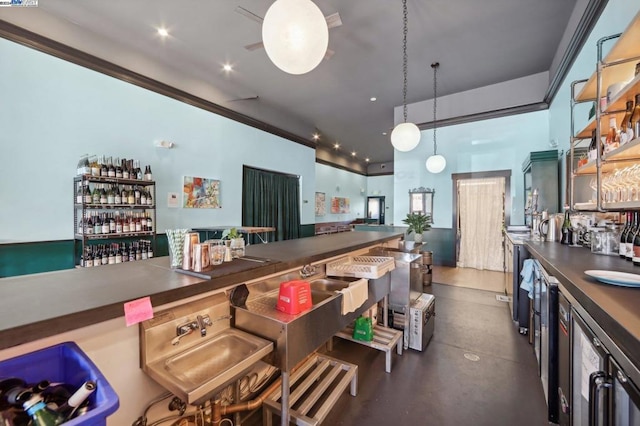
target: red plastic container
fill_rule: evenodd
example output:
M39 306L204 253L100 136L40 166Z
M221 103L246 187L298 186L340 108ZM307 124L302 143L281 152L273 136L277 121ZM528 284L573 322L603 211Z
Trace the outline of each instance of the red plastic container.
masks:
M278 310L288 314L297 314L312 308L312 302L309 282L300 280L294 280L292 281L284 282L280 284L279 293L276 308Z

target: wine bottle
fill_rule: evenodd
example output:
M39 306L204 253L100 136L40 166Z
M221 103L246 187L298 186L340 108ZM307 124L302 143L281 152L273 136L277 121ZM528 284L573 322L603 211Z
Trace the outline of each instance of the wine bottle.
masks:
M127 168L127 160L123 158L121 162L122 163L121 167L122 171L122 178L124 179L128 179L130 178L128 166Z
M96 184L94 187L92 194L92 203L95 204L100 204L100 193L98 185Z
M140 205L141 203L141 192L140 187L136 185L135 187L134 185L134 194L135 204Z
M108 255L108 251L105 245L101 245L101 265L107 265L109 260Z
M565 210L565 215L561 230L562 237L561 238L561 244L569 245L572 244L570 232L571 228L571 223L569 217L569 209Z
M93 257L90 246L89 248L88 246L85 251L84 258L84 267L93 267Z
M87 182L83 187L83 202L86 204L91 204L92 202L92 194L89 188L89 186Z
M636 233L633 240L633 246L632 244L633 250L632 261L635 266L640 266L640 232L636 232Z
M31 426L56 426L62 424L66 419L60 414L54 411L47 406L39 395L34 395L22 405L31 419Z
M88 398L96 390L96 382L89 380L82 385L69 397L67 401L56 410L59 415L61 415L64 421L69 421L75 417L79 408L89 403Z
M633 128L631 121L633 111L634 101L627 101L626 104L625 114L622 120L620 128L620 145L624 145L624 144L633 140L634 133Z
M111 244L108 249L108 264L111 265L116 263L115 254L113 244Z
M640 94L635 94L635 106L630 120L631 124L631 128L633 131L635 138L640 137Z
M84 194L81 181L77 183L76 196L76 204L82 204L84 199Z
M121 249L121 260L124 264L124 262L128 262L128 254L127 250L126 243L123 243Z
M104 185L101 185L100 192L100 204L107 204L107 193L104 187Z
M115 177L118 178L123 178L123 173L121 165L120 159L116 157L114 161L115 169Z
M627 234L631 228L632 216L632 212L626 212L626 220L625 225L621 233L619 248L619 257L624 259L626 256L626 240Z
M142 187L140 193L140 204L143 205L147 205L147 193L146 188Z
M114 203L114 204L118 205L122 204L122 198L121 193L117 186L118 185L113 185Z
M154 180L153 179L151 168L150 164L149 166L148 164L145 169L145 180L150 181Z
M150 213L147 212L147 218L146 223L147 227L146 231L151 232L153 232L153 221Z
M130 186L127 192L128 196L127 200L128 204L133 205L134 205L136 201L135 198L135 193L134 191Z
M618 148L620 144L620 135L617 126L615 116L610 118L609 130L606 136L604 151L605 155L606 154Z
M143 172L141 168L140 169L140 164L139 160L135 160L137 161L136 173L137 171L137 180L143 180Z
M93 221L94 225L94 232L93 230L94 235L97 235L102 234L102 224L100 216L96 214Z
M151 194L151 190L148 190L147 193L147 205L153 205L153 198Z
M633 242L638 230L638 226L639 212L635 211L633 214L633 220L632 227L628 233L626 238L625 245L626 245L625 252L625 259L628 261L632 261L634 252L633 251Z
M107 204L115 204L115 196L112 185L110 185L108 186L107 195Z
M109 220L105 213L102 214L101 223L102 223L101 232L103 234L108 234L110 233L110 229Z
M147 248L147 257L148 259L152 259L154 256L153 250L152 247L151 241L148 241Z
M112 157L108 157L107 161L108 173L108 177L113 178L117 177L116 176L116 170L114 166L112 161Z
M100 176L103 177L108 177L108 165L106 164L106 160L104 156L102 156L101 159L101 169Z
M93 176L100 176L100 167L98 163L98 159L97 156L92 156L90 160L91 174Z
M117 264L122 263L122 253L120 248L120 244L115 244L115 263Z

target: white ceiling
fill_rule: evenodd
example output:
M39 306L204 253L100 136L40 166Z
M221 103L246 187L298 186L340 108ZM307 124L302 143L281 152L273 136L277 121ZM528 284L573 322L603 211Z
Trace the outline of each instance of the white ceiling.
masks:
M271 63L263 49L248 51L242 46L261 41L261 25L236 12L238 5L263 17L273 0L40 0L38 8L0 8L0 18L94 55L191 92L221 105L309 139L316 128L321 134L320 145L327 147L339 140L344 152L356 151L358 161L368 157L373 162L392 161L393 154L388 135L393 126L393 108L402 104L402 4L400 0L315 0L325 16L338 11L344 25L329 30L329 47L336 54L306 75L294 76L282 72ZM409 71L408 104L433 97L431 62L440 61L438 96L464 91L549 70L576 0L409 0ZM167 39L160 38L155 30L163 25L171 33ZM225 62L233 63L234 71L228 75L220 69Z

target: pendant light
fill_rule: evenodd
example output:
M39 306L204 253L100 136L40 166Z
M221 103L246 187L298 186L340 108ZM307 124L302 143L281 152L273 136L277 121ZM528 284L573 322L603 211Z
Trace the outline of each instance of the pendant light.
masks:
M310 0L276 0L269 8L264 18L262 28L262 39L266 53L272 62L283 71L292 74L304 74L314 69L322 60L326 53L328 45L328 28L326 20L319 8Z
M446 160L444 156L437 154L436 131L436 120L437 98L437 70L440 64L437 62L431 64L433 71L433 85L434 89L433 110L433 136L434 154L427 159L426 163L426 167L429 172L436 174L442 172L446 166Z
M390 137L392 145L396 150L404 152L410 151L416 147L420 141L420 130L416 125L407 121L407 85L408 63L407 44L408 24L407 1L403 0L403 88L403 123L398 124L393 130Z

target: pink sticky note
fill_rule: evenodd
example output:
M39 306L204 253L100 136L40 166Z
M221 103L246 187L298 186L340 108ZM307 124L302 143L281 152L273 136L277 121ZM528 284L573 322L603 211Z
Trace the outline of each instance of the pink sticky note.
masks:
M128 326L130 326L149 319L153 318L153 309L151 304L150 297L146 297L139 299L124 303L124 308L126 324Z

